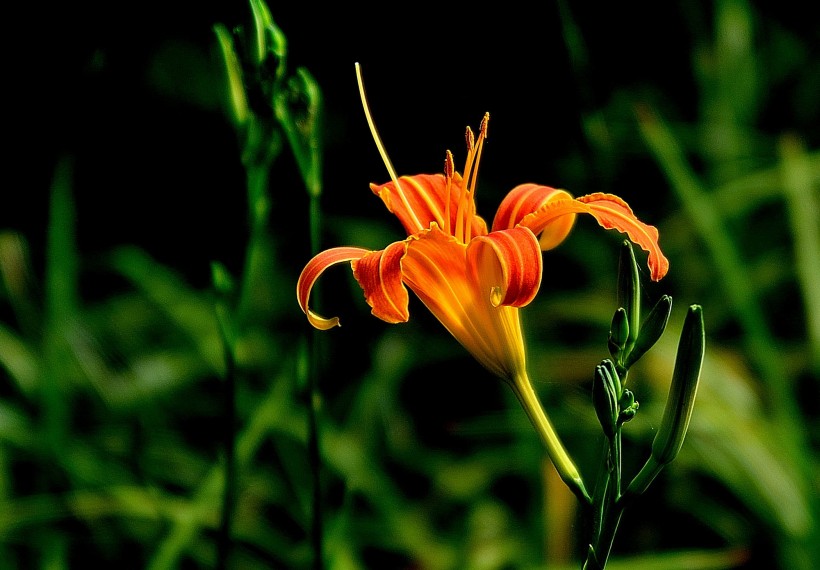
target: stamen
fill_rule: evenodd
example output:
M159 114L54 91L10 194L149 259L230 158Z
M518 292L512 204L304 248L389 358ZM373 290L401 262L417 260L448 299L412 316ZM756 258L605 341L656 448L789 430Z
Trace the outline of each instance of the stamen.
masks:
M454 173L454 162L452 153L447 149L446 154L444 168L444 173L446 181L446 201L445 205L444 230L445 232L450 233L451 229L450 217L451 205L450 207L451 195L452 180Z
M474 160L472 172L472 178L470 181L470 185L471 191L474 191L477 183L478 168L483 148L484 141L487 139L489 115L489 113L485 113L480 126L478 141L474 156Z
M462 178L462 192L458 200L458 206L456 218L456 228L455 237L466 244L465 233L465 216L469 215L464 211L469 201L469 194L467 184L469 180L472 162L472 156L474 151L475 139L473 132L468 125L465 134L465 139L467 150L467 157L464 172Z
M470 208L463 212L460 204L458 216L460 226L463 218L463 233L462 238L465 243L471 239L471 231L472 219L475 214L475 193L477 182L478 168L483 148L483 143L487 137L489 117L488 111L482 119L479 130L479 137L476 143L472 130L468 126L466 138L468 153L463 180L464 186L463 204Z
M398 178L391 162L386 152L371 116L365 93L359 62L355 62L355 66L360 96L367 121L378 150L388 171L390 177L402 202L413 221L417 231L424 229L415 212L409 203L399 183Z
M478 163L481 162L481 153L484 149L484 141L487 140L487 128L490 122L490 113L484 113L484 118L481 119L481 125L478 129L478 143L475 144L474 149L470 156L471 160L471 172L468 187L470 190L470 210L467 214L467 220L464 227L465 236L464 241L466 242L472 239L471 233L472 223L472 219L475 214L475 192L478 181Z
M454 172L454 162L452 152L448 150L446 152L444 173L446 178L452 179Z
M467 151L467 156L463 176L463 180L465 184L465 192L468 185L471 174L473 161L473 157L475 150L475 138L472 129L468 126L466 130L465 136Z
M473 132L469 126L468 126L466 130L466 134L465 135L468 154L474 149L475 144L475 140Z

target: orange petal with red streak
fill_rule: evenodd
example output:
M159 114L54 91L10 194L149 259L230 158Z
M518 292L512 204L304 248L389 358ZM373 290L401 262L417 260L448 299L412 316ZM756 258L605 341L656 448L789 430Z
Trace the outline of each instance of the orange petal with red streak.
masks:
M408 245L404 242L395 242L382 251L371 252L352 262L354 275L364 292L366 301L372 308L373 315L389 323L406 322L409 318L409 295L402 281L401 261Z
M515 227L528 215L539 210L547 204L555 201L573 199L567 191L529 183L519 185L509 192L500 205L493 222L493 231ZM542 228L538 237L541 249L545 251L558 246L567 236L573 227L575 219L575 214L570 214L557 219L552 223Z
M453 176L448 197L446 178L441 174L425 174L410 176L403 176L399 178L400 193L392 181L381 185L371 184L370 189L383 200L389 211L396 215L402 224L408 236L416 233L420 229L429 229L431 223L436 222L440 229L455 227L459 202L462 198L464 190L461 175L456 172ZM471 235L484 235L488 232L486 223L480 216L472 216ZM446 223L448 211L446 206L449 197L450 202L449 215L449 223ZM416 228L416 219L422 227Z
M469 245L467 251L467 260L473 272L476 280L488 283L491 293L491 302L493 306L503 306L523 307L532 301L539 289L542 276L542 259L540 247L534 234L527 227L518 227L510 229L495 231L484 237L475 238Z
M530 228L536 235L563 216L579 213L586 213L592 215L604 229L615 229L626 234L632 242L637 244L648 253L648 264L652 281L660 280L668 272L669 262L661 250L659 244L659 233L656 227L644 223L639 220L625 201L615 195L602 193L596 193L569 200L555 200L523 218L520 224Z
M327 330L339 325L339 317L325 318L315 313L309 309L308 300L313 286L324 271L333 265L344 262L351 262L360 258L371 251L363 248L346 246L328 249L314 256L303 269L297 283L297 299L300 307L314 327L321 330Z

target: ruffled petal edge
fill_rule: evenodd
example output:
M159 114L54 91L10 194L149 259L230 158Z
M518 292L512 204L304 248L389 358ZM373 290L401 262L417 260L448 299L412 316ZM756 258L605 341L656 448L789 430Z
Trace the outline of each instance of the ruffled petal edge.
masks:
M664 277L669 269L669 262L661 250L659 243L659 233L657 228L640 221L626 202L618 196L605 193L595 193L571 199L562 197L553 198L539 209L521 217L518 225L528 227L536 235L542 234L551 224L557 223L563 217L584 213L592 215L604 229L615 229L627 235L632 242L640 246L643 250L648 252L648 264L651 280L657 281Z

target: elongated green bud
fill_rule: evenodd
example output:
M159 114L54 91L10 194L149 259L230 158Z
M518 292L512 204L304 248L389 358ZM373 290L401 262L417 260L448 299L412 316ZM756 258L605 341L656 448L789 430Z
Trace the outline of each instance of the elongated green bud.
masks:
M593 402L596 413L605 435L611 439L615 433L618 417L618 398L616 381L610 372L610 367L605 365L606 361L596 367L593 380L592 391Z
M619 261L617 300L618 307L622 307L626 312L628 323L628 344L632 344L636 339L640 331L640 282L637 263L630 240L624 240L621 250Z
M672 304L672 297L668 295L663 295L655 305L648 315L642 326L640 333L635 340L635 342L625 359L624 366L627 369L645 354L659 339L665 330L671 312Z
M661 465L666 464L675 459L683 443L689 424L698 388L705 347L705 335L702 308L698 305L691 305L687 314L681 335L671 384L659 430L652 444L652 457Z
M254 38L252 43L249 47L251 51L251 63L258 67L262 66L270 55L276 56L277 64L284 59L287 51L287 41L285 36L274 22L269 9L263 0L250 0L250 5L253 17ZM279 65L275 73L277 80L284 72L284 65Z
M242 70L230 32L221 24L215 24L214 29L224 63L225 75L225 86L226 100L229 116L236 125L242 125L246 123L250 113L244 83Z
M623 352L629 339L629 325L626 312L623 307L619 307L613 315L608 341L608 345L611 357L617 362L621 362L623 358Z
M610 359L606 359L601 362L601 366L605 366L609 373L613 383L615 390L616 400L620 398L622 391L622 382L616 367L615 363Z

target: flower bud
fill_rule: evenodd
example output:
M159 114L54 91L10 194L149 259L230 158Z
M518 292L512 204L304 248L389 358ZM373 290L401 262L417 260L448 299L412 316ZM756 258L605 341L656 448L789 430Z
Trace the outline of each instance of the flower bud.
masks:
M613 437L616 428L618 416L618 408L617 385L610 372L610 368L604 364L609 361L605 361L596 367L593 380L592 391L593 402L596 413L605 435L609 438Z
M629 325L626 312L622 307L619 307L614 314L611 325L608 342L609 351L613 359L617 362L621 362L624 349L627 343L629 335Z
M216 24L214 27L221 53L224 62L227 106L229 115L234 124L239 125L245 124L249 116L249 111L241 66L235 50L232 36L223 24Z
M619 426L629 421L634 418L639 408L639 402L636 401L633 393L629 389L624 389L618 403L619 407L618 422Z
M677 455L686 435L698 388L705 347L705 336L702 309L699 305L691 305L686 317L681 335L671 384L659 430L654 439L652 446L652 457L660 464L670 463Z
M624 240L621 250L619 261L617 301L618 307L622 307L626 312L628 323L628 345L632 344L637 337L640 330L640 282L637 264L631 242L628 240Z
M665 330L671 312L672 302L672 297L668 295L663 295L650 312L643 324L640 333L635 340L634 344L625 359L624 365L627 369L645 354L657 341Z
M286 37L274 23L269 9L263 0L249 0L253 17L253 29L254 35L251 47L251 63L257 67L261 67L266 61L269 55L274 55L277 64L284 59L287 49ZM284 69L284 65L280 65L275 74L277 78Z

